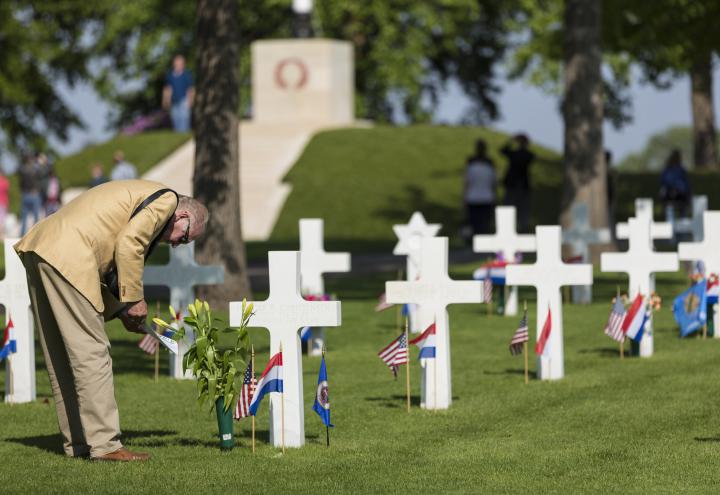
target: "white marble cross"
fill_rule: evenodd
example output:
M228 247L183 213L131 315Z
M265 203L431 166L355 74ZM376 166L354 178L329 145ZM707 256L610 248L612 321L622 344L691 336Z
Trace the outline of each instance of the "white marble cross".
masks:
M269 256L269 282L270 294L267 300L254 303L253 315L250 319L249 326L268 328L270 335L270 355L278 352L282 342L283 356L283 374L284 398L280 394L270 394L270 440L276 446L281 446L282 438L281 405L280 401L284 399L285 433L285 445L289 447L300 447L305 443L304 424L304 406L301 344L298 332L304 326L337 326L341 325L341 303L337 301L307 301L301 296L300 253L292 251L270 251ZM235 326L240 325L242 318L242 302L230 302L230 325Z
M654 209L653 200L649 198L637 198L635 201L635 218L648 218L650 225L651 239L672 239L673 235L673 229L671 224L666 222L654 222ZM626 221L616 224L616 237L619 239L629 239L630 233L629 225Z
M582 262L590 262L589 246L593 244L603 244L611 242L611 238L609 229L593 229L590 224L589 217L589 209L587 203L575 203L571 209L572 227L562 231L562 240L563 244L570 244L572 249L573 256L579 256ZM572 286L572 298L574 303L579 304L590 304L592 301L592 286Z
M537 298L536 339L539 339L549 309L551 313L552 323L550 335L542 355L538 356L537 375L540 380L552 380L564 378L563 310L562 306L561 287L565 285L591 285L593 281L592 264L567 264L562 261L561 252L561 226L540 226L536 229L537 249L537 261L531 265L511 265L507 267L507 283L515 285L526 285L535 286L537 290Z
M413 303L419 305L419 323L423 330L434 322L436 326L436 350L434 359L424 359L421 386L421 407L428 409L447 409L452 400L449 319L446 306L456 303L483 303L483 283L476 281L455 281L448 276L448 239L444 237L424 238L421 245L421 257L420 274L417 280L404 282L398 281L386 281L386 298L389 303L400 304Z
M700 242L703 238L704 233L703 222L703 216L708 207L708 197L703 195L704 196L694 196L692 199L692 217L688 218L679 218L673 223L674 233L691 234L691 237L694 242Z
M8 366L12 366L12 381L6 379L6 389L5 402L21 403L34 401L36 396L35 355L33 329L30 307L30 300L25 269L13 248L18 239L9 239L4 240L5 277L0 283L0 303L5 307L6 321L9 316L14 324L17 352L11 355L6 361L6 371Z
M646 216L641 216L629 219L629 247L627 252L619 253L601 253L601 272L623 272L628 274L629 280L628 294L632 300L640 293L647 299L655 289L655 272L673 272L678 270L679 266L677 253L663 253L655 252L652 245L650 217ZM653 355L653 342L652 319L648 319L639 347L639 353L641 357L648 357Z
M528 234L518 234L516 228L516 210L514 206L500 206L495 208L496 224L496 235L474 235L473 240L473 251L480 253L502 253L503 259L508 263L515 263L516 254L526 252L534 252L536 248L536 239L534 235ZM505 316L511 316L516 315L518 311L518 295L517 288L506 283L509 288L509 293L505 305Z
M706 211L703 215L703 225L704 237L702 241L690 243L686 242L679 243L678 248L678 255L680 260L698 260L702 261L705 267L706 276L713 274L720 275L720 211ZM714 318L714 338L720 338L720 311L715 311Z
M325 292L323 273L338 272L349 272L351 268L351 262L350 253L339 252L335 253L327 253L324 248L324 224L322 219L299 219L301 270L301 289L303 295L322 296ZM325 338L324 328L313 328L309 344L309 355L321 356Z
M168 265L147 265L144 270L143 281L144 285L163 286L170 288L170 304L183 315L188 305L196 300L194 286L199 285L207 285L223 283L224 278L224 268L220 266L201 266L195 261L194 252L195 243L191 243L170 248L170 259ZM175 354L170 353L170 376L179 379L192 379L192 374L190 369L183 375L182 366L182 358L193 342L193 333L188 331L185 337L179 344L179 352Z
M398 242L394 248L393 254L398 255L406 255L406 280L411 281L417 280L420 273L420 268L422 256L421 251L422 239L435 237L441 228L441 224L428 224L421 212L416 211L412 215L408 224L402 225L394 225L393 230L398 238ZM414 305L409 306L410 331L413 333L418 333L424 330L421 326L419 319L418 308Z

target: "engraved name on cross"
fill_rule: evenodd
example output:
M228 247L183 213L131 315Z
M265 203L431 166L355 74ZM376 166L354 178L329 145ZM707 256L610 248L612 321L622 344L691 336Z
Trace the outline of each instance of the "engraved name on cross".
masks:
M537 261L531 265L512 265L507 267L507 280L509 284L535 286L537 290L536 331L536 340L539 339L549 309L551 313L552 324L549 339L546 344L546 351L538 358L537 375L540 380L552 380L564 378L563 310L562 306L561 287L565 285L591 285L593 281L592 264L567 264L562 261L561 252L561 226L540 226L536 229L537 249Z
M448 276L448 237L424 238L421 247L421 255L420 274L418 280L405 282L395 281L386 282L386 298L389 303L399 304L412 303L419 305L419 322L423 330L434 322L436 326L436 350L434 359L424 359L421 386L421 407L428 409L447 409L452 400L449 320L447 306L456 303L483 303L483 290L482 283L477 281L455 281Z
M292 251L272 251L268 253L269 261L269 282L270 294L267 300L254 303L253 315L250 319L249 326L268 328L270 335L270 355L279 352L281 342L283 351L285 438L285 445L289 447L300 447L305 443L304 424L304 407L301 344L298 332L304 326L339 326L341 322L341 305L339 301L307 301L301 296L300 253ZM270 394L270 439L274 446L281 446L282 439L281 394ZM242 318L242 302L230 302L230 325L238 326Z

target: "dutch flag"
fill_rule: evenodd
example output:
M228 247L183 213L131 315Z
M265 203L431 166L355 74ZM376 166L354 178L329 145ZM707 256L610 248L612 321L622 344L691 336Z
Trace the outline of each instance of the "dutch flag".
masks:
M410 344L417 345L420 349L419 359L435 358L436 354L436 326L434 322L419 336L411 341Z
M706 292L707 290L707 304L718 304L718 297L720 294L720 282L717 275L713 274L708 278Z
M263 397L267 394L273 392L283 392L283 373L282 352L277 352L270 360L258 382L256 390L249 407L249 411L252 416L256 415L257 409Z
M0 347L0 360L6 358L11 354L17 352L17 349L14 331L14 326L11 318L8 315L8 322L4 332L2 344Z
M640 342L648 316L645 307L644 297L639 293L635 298L631 306L626 315L622 325L622 329L626 336L637 342Z

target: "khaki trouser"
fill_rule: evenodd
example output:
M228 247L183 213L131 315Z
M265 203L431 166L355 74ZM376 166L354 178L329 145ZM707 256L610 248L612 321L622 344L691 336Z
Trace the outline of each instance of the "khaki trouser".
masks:
M85 456L98 457L121 448L118 410L114 395L112 362L109 351L110 344L104 329L104 319L91 304L51 266L35 253L29 252L21 256L26 269L34 320L46 361L60 429L63 437L65 453L70 456Z

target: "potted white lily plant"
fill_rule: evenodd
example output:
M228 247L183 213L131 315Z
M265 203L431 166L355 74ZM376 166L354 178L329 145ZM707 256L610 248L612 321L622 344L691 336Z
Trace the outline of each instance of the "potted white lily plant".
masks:
M197 382L197 400L199 407L210 401L210 410L216 409L219 431L221 449L228 450L234 447L232 416L232 407L239 394L241 377L248 359L250 345L247 326L252 313L253 306L244 300L242 304L242 319L239 327L226 326L221 330L223 323L221 319L213 318L208 302L198 300L188 306L189 317L184 318L184 323L193 329L195 340L185 355L183 361L183 371L190 369ZM170 324L159 318L153 318L154 322L161 327L175 331L173 338L178 341L184 337L185 331L183 324L179 329L172 328ZM220 334L234 334L234 343L229 347L220 347ZM174 308L170 307L170 313L174 315Z

